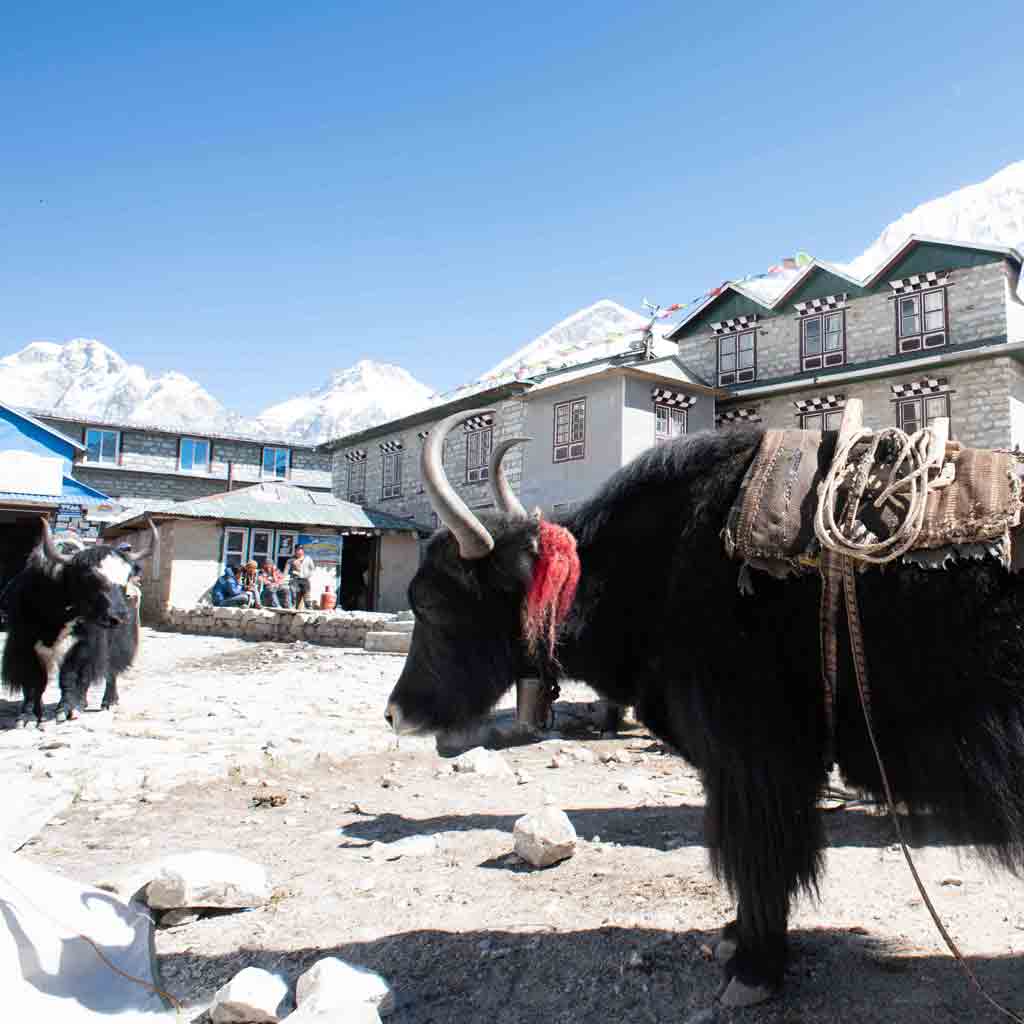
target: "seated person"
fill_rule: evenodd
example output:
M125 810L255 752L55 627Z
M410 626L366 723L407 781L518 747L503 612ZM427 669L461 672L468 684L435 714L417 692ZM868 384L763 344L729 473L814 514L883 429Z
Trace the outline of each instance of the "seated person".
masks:
M214 586L211 594L213 605L221 607L252 607L252 595L246 592L236 577L236 571L234 567L229 565Z
M292 608L291 591L282 573L268 560L264 565L260 578L262 589L262 601L265 606L273 608Z
M258 566L255 560L251 560L243 564L240 575L240 582L244 591L252 596L252 605L258 608L263 607L260 595L262 587L259 576Z

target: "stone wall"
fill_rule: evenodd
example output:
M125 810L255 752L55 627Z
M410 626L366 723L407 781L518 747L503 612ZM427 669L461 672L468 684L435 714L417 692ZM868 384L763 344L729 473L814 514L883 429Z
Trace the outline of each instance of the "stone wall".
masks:
M191 609L170 608L159 625L162 630L183 633L241 638L255 641L308 642L324 646L343 647L362 647L367 633L379 629L382 623L395 621L394 615L361 611L305 612L276 612L265 610L205 606Z
M953 391L949 398L952 436L970 447L1000 447L1012 444L1010 375L1012 362L1007 356L959 363L943 368L892 375L877 379L848 381L830 387L820 384L812 388L764 397L749 397L736 403L744 408L756 408L763 427L769 429L796 429L802 424L794 402L828 394L841 394L847 399L857 397L864 402L864 426L875 428L897 425L897 411L891 386L933 377L944 377ZM1017 370L1013 385L1024 400L1024 379ZM1024 408L1022 408L1022 429L1024 429ZM722 404L723 411L731 406Z
M428 422L402 432L377 436L354 447L367 451L365 475L365 499L361 504L428 526L435 524L434 515L424 490L420 473L420 455L422 444L418 434L434 425ZM451 432L445 444L444 465L449 480L470 508L478 510L493 507L488 483L466 483L467 444L465 432L460 429ZM500 402L494 425L493 441L496 445L504 438L522 434L525 414L522 399L510 399ZM383 498L383 454L380 447L381 443L401 441L402 484L401 495ZM332 474L333 494L347 501L350 497L349 472L351 464L345 455L352 449L342 448L334 452ZM509 453L504 462L506 473L513 490L518 493L522 476L523 452L521 446Z
M949 347L990 340L1004 341L1007 333L1007 268L1004 261L995 260L983 265L951 270L946 291L948 305ZM846 309L846 364L852 368L864 363L899 356L896 332L896 317L891 288L886 284L875 291L849 299ZM746 313L758 315L756 341L756 382L763 383L801 373L800 348L800 318L791 305L771 313L751 302ZM717 345L709 327L680 338L679 357L709 384L717 383ZM805 371L810 379L819 374L820 370ZM922 354L940 354L946 349L934 349Z
M179 442L181 435L126 427L120 431L120 446L117 464L92 464L81 460L75 467L75 477L118 499L153 499L187 500L223 492L227 487L229 462L234 484L259 483L262 479L263 445L257 441L211 439L211 461L208 471L184 471L179 468ZM291 471L286 483L325 490L331 487L331 456L313 449L281 443L275 446L291 448ZM49 426L77 440L84 438L88 423L43 419Z

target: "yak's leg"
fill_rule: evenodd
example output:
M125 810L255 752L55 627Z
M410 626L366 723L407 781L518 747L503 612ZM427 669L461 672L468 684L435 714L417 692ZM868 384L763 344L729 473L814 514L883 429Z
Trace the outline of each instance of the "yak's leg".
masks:
M43 697L48 681L46 669L33 651L21 660L19 667L20 684L23 698L16 724L16 728L24 728L34 720L38 727L42 728L43 710Z
M116 675L112 672L108 671L106 675L106 683L101 706L103 710L112 709L119 703L119 698L117 688Z
M82 708L86 704L89 681L82 666L77 665L73 659L69 658L61 667L59 675L59 683L61 696L55 712L55 720L59 723L80 717Z
M801 887L813 886L823 842L815 801L820 767L800 756L802 751L813 762L817 753L796 743L791 751L770 752L753 748L746 757L704 772L707 791L706 830L714 866L738 897L737 919L726 926L716 956L724 961L728 984L721 999L728 1006L750 1005L768 998L781 986L785 969L787 921L791 900Z

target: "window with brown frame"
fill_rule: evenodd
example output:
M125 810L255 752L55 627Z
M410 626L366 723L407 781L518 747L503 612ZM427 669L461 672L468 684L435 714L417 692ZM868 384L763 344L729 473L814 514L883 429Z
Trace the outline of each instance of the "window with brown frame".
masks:
M466 483L478 483L487 480L489 469L489 457L492 449L493 437L493 428L489 427L471 431L466 434Z
M718 382L720 386L750 382L756 378L756 333L753 329L720 336L717 340L718 368Z
M895 301L898 345L898 351L902 353L943 346L947 343L948 325L945 287L898 296Z
M687 433L687 412L685 408L655 403L655 443L663 443Z
M357 504L363 504L366 499L366 459L355 461L350 461L348 469L348 481L347 500Z
M940 394L936 395L922 395L897 400L897 426L906 433L911 434L930 425L938 418L950 418L950 394Z
M806 430L824 431L829 430L839 430L843 414L843 409L835 409L799 414L800 428Z
M401 496L402 492L402 451L382 453L382 498L391 498Z
M570 401L554 404L553 461L558 462L583 459L585 455L586 431L586 398L581 398Z
M800 323L801 353L801 366L803 371L843 365L846 360L845 347L845 312L841 310L833 312L826 312L801 318Z

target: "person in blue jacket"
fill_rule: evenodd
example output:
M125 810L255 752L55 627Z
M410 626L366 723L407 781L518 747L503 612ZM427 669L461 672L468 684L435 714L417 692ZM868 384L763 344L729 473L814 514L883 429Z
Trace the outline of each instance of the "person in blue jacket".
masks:
M236 571L233 566L227 565L223 574L214 586L212 592L212 601L214 605L225 607L251 607L253 594L246 592L236 576Z

